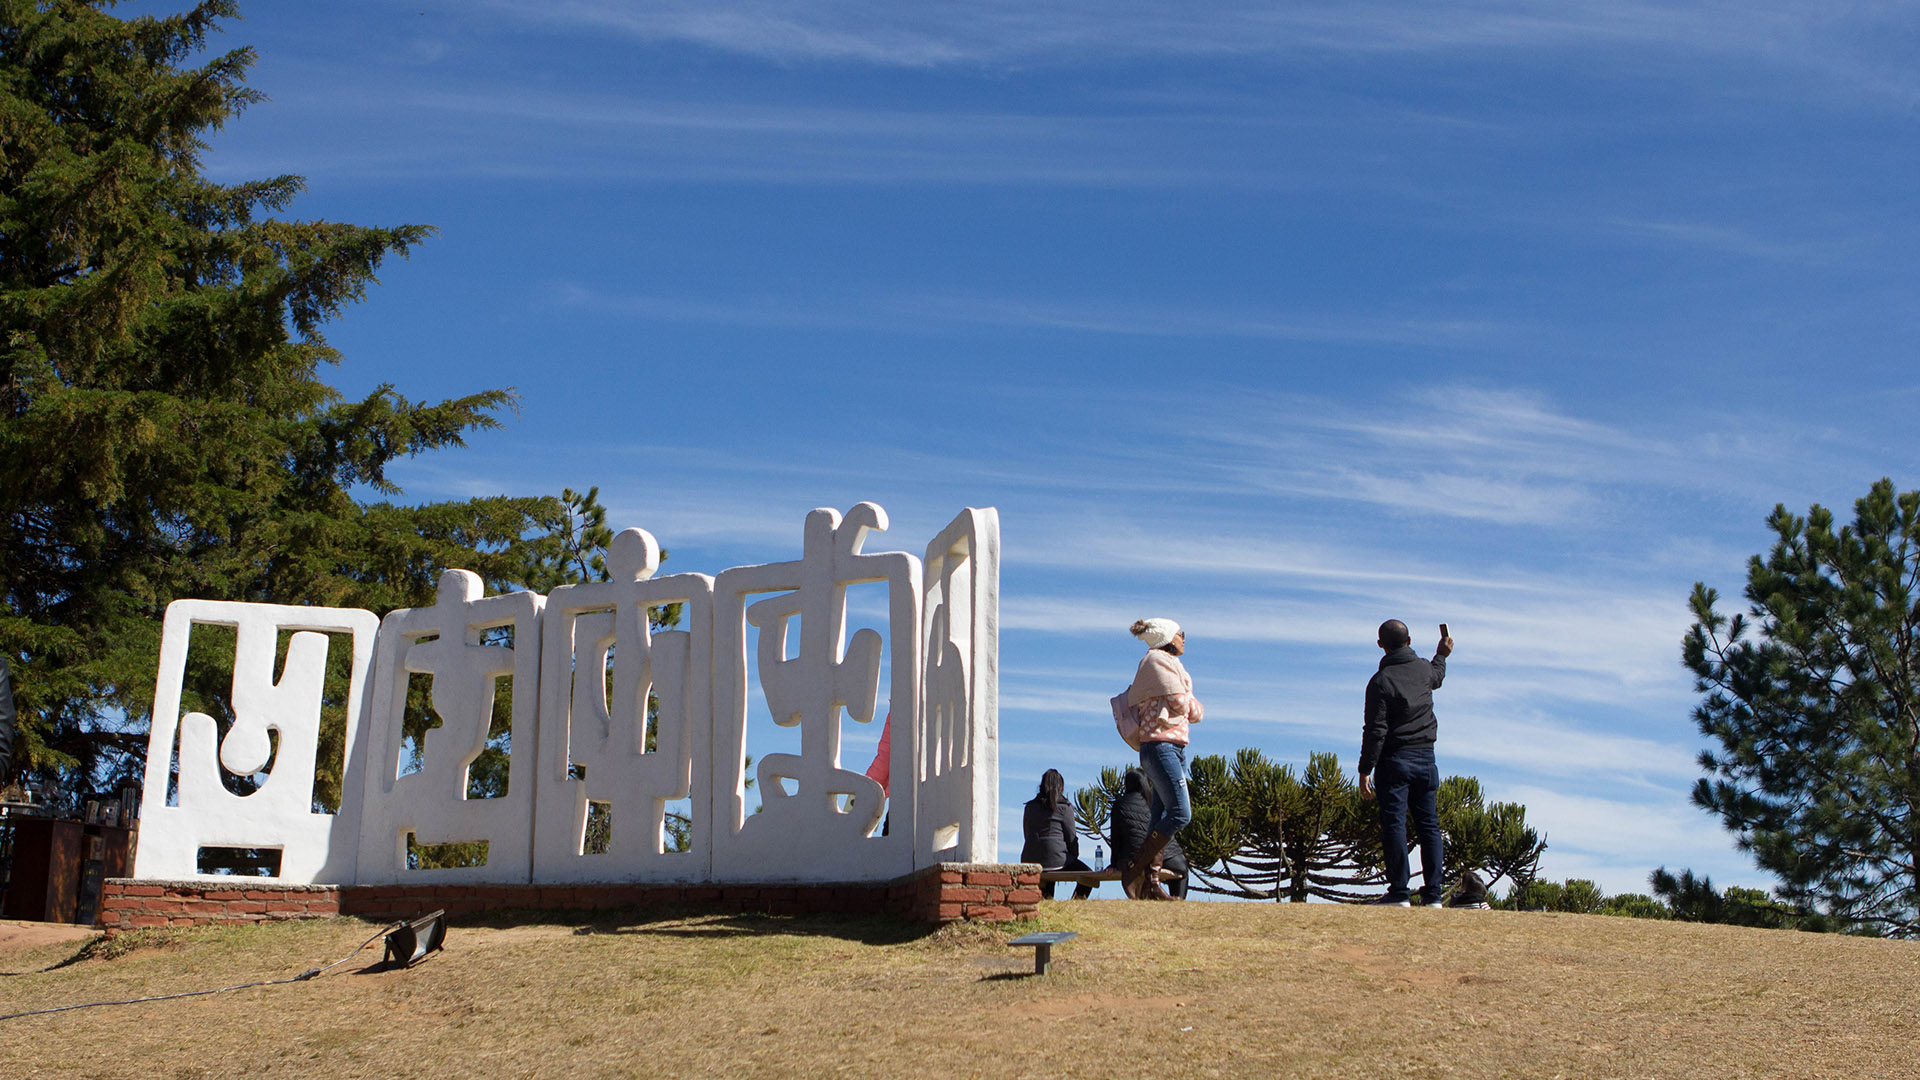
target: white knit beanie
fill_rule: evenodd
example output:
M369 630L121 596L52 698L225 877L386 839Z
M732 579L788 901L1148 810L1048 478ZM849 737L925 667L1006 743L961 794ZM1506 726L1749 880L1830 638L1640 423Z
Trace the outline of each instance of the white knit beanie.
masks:
M1144 625L1135 635L1150 648L1158 648L1170 642L1182 632L1180 626L1172 620L1161 618L1143 620Z

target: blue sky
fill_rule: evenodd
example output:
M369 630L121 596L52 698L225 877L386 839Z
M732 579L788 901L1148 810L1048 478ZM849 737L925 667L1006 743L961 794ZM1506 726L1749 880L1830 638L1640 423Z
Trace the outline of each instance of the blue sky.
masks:
M271 97L218 135L205 164L221 180L297 172L310 182L296 215L376 224L427 223L441 230L329 330L349 394L389 381L419 399L512 385L522 405L505 429L396 472L413 499L599 486L616 524L648 527L686 570L795 557L806 510L873 499L892 514L892 546L915 552L963 505L996 505L1003 521L1002 850L1018 853L1018 806L1050 765L1078 784L1127 757L1105 712L1139 652L1123 628L1136 616L1170 615L1191 631L1190 667L1209 710L1195 752L1355 755L1375 624L1404 617L1424 654L1444 619L1460 644L1439 702L1442 769L1480 777L1494 798L1523 801L1550 843L1544 872L1638 892L1659 864L1764 885L1714 820L1687 804L1699 748L1679 646L1692 581L1736 596L1773 504L1847 506L1881 475L1916 487L1914 367L1920 19L1909 4L1497 2L863 4L637 0L251 3L215 46L259 49L251 83Z

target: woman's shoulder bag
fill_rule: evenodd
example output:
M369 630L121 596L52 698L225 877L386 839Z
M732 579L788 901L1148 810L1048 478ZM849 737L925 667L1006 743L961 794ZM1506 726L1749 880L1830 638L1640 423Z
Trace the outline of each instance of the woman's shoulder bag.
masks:
M1110 702L1113 712L1118 734L1133 750L1139 750L1141 742L1142 722L1136 707L1129 703L1130 688L1111 698Z

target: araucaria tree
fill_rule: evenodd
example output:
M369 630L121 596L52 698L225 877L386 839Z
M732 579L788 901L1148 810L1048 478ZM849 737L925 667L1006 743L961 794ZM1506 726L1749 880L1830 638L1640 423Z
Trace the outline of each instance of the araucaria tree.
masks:
M113 0L0 0L0 648L10 658L31 768L72 787L136 774L151 700L161 613L177 597L391 608L430 600L436 575L451 565L477 570L494 588L569 571L564 540L577 531L557 499L503 497L417 506L356 499L355 491L397 495L388 467L411 454L461 445L464 433L492 426L511 394L495 389L437 403L411 401L388 385L348 401L322 379L321 366L337 362L321 327L361 296L388 255L403 255L432 230L277 219L304 186L297 176L217 185L199 171L204 139L260 96L241 81L254 56L244 47L194 63L215 23L236 13L232 0L206 0L180 16L123 19L107 14ZM219 657L197 648L186 703L224 720Z
M1692 792L1695 803L1719 816L1761 868L1780 877L1779 895L1792 906L1821 913L1843 926L1905 937L1920 930L1920 492L1899 493L1885 478L1856 503L1853 524L1836 528L1833 512L1815 504L1804 519L1778 506L1768 523L1778 538L1768 555L1751 559L1745 592L1750 612L1726 617L1716 610L1717 593L1696 583L1690 603L1696 621L1685 640L1683 658L1704 697L1693 713L1700 730L1719 746L1699 757L1706 775Z
M1370 806L1340 768L1336 754L1314 752L1305 771L1297 776L1292 766L1271 762L1258 750L1243 747L1231 760L1216 755L1197 758L1192 769L1193 822L1182 835L1197 878L1195 889L1246 898L1304 901L1313 896L1338 902L1370 899L1384 881L1378 831Z
M1312 753L1304 772L1269 760L1258 749L1242 748L1231 758L1204 755L1192 763L1193 820L1178 836L1193 870L1195 890L1246 899L1304 902L1312 898L1342 902L1365 902L1381 896L1385 875L1375 804L1364 798L1334 753ZM1447 848L1443 888L1451 892L1468 869L1479 873L1490 886L1504 879L1520 887L1533 880L1547 843L1525 822L1525 807L1515 803L1486 804L1477 778L1454 776L1443 781L1436 800ZM1121 769L1103 769L1098 783L1075 792L1082 834L1097 840L1122 787Z

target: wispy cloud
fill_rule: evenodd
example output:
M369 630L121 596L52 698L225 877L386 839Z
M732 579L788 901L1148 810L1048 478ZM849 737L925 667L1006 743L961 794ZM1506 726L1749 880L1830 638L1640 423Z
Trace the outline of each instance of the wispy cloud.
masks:
M1497 797L1526 805L1528 822L1547 834L1550 871L1556 877L1577 871L1579 861L1609 868L1600 882L1610 891L1647 891L1646 876L1653 866L1643 862L1624 864L1616 852L1654 853L1654 860L1675 868L1689 865L1722 867L1730 864L1731 839L1680 794L1643 801L1575 793L1551 786L1520 784L1509 787ZM1620 879L1623 873L1637 875L1638 881ZM1749 869L1748 881L1761 879Z
M1320 313L1178 308L1159 304L1099 305L1054 303L1024 298L952 295L917 296L911 303L920 312L957 321L1002 326L1084 331L1107 334L1183 337L1226 337L1258 340L1412 344L1432 346L1461 346L1485 340L1503 328L1491 321L1367 313L1345 318Z
M1612 224L1627 235L1653 242L1785 263L1825 265L1832 263L1832 245L1770 239L1743 228L1699 222L1616 219Z
M1683 717L1686 683L1676 658L1688 621L1680 590L1627 595L1595 583L1538 589L1514 600L1495 590L1404 590L1387 595L1371 590L1292 595L1263 580L1216 593L1181 590L1177 601L1136 598L1017 595L1006 598L1001 623L1009 631L1111 638L1149 607L1170 612L1198 636L1214 642L1335 650L1355 656L1348 668L1366 671L1368 647L1380 619L1396 614L1422 627L1447 620L1463 643L1461 660L1478 673L1468 696L1486 712L1508 711L1544 700L1587 706L1648 709Z
M1791 2L1662 4L1605 0L1570 0L1545 7L1516 0L1460 0L1423 4L1370 0L1333 5L1310 4L1274 5L1224 0L1171 7L1134 0L1067 0L1038 6L1007 0L979 0L932 6L878 6L846 0L734 0L730 2L577 0L535 5L523 0L486 0L476 4L529 23L624 34L642 40L683 42L781 61L847 61L900 66L1017 62L1088 57L1442 53L1634 47L1773 55L1834 38L1834 17ZM1865 5L1868 15L1899 10L1895 5Z
M1496 764L1537 779L1604 781L1612 787L1628 786L1670 791L1687 787L1698 774L1693 746L1583 728L1556 721L1539 711L1488 716L1460 707L1452 694L1447 699L1446 750L1450 759Z
M1669 446L1554 410L1540 396L1526 392L1454 386L1422 390L1402 399L1384 401L1368 413L1285 399L1240 403L1241 422L1222 428L1223 468L1253 485L1304 496L1367 502L1414 514L1468 518L1506 525L1554 525L1596 516L1601 486L1629 475L1654 476L1650 462L1674 457ZM1287 416L1288 424L1259 423L1256 415Z
M690 45L782 64L850 64L917 69L1078 65L1146 58L1316 60L1417 59L1606 65L1611 72L1653 73L1677 79L1700 79L1703 64L1752 69L1758 87L1773 73L1788 73L1798 84L1792 96L1822 91L1905 109L1920 101L1920 85L1900 48L1913 29L1911 8L1897 0L1880 0L1838 8L1786 0L1697 0L1691 3L1656 3L1639 0L1566 0L1548 6L1519 0L1359 0L1338 4L1264 4L1248 0L1224 0L1171 6L1138 0L1062 0L1037 6L1012 0L970 0L938 5L877 5L850 0L572 0L537 4L527 0L461 0L460 13L469 19L477 8L523 27L555 32L619 35L641 42Z
M221 176L277 171L365 179L461 176L610 183L709 181L815 184L957 183L1110 188L1250 189L1381 193L1454 228L1467 219L1512 232L1596 222L1590 207L1491 206L1449 179L1455 158L1520 154L1567 138L1565 125L1543 126L1538 110L1482 101L1445 102L1381 84L1366 72L1371 59L1510 57L1523 65L1604 71L1610 80L1659 78L1697 86L1699 101L1725 102L1729 74L1699 71L1703 56L1765 67L1742 95L1779 93L1777 67L1910 106L1920 100L1909 64L1880 62L1875 20L1899 22L1899 8L1856 4L1844 15L1814 15L1784 0L1748 5L1498 0L1421 4L1384 0L1272 6L1239 0L1183 6L969 0L940 6L782 0L572 0L552 5L516 0L461 0L460 25L486 24L504 50L527 31L704 48L786 64L875 65L933 91L892 96L838 92L817 82L744 80L730 87L642 79L613 90L533 77L512 64L480 64L456 49L439 63L347 72L317 63L276 96L277 108L326 115L329 125L297 124L298 141L246 148L229 137L211 163ZM1752 227L1694 220L1652 201L1597 215L1610 234L1772 261L1818 260L1823 250ZM1049 80L1045 68L1145 58L1203 58L1234 64L1232 79L1131 78L1117 85L1100 72L1069 89ZM1339 76L1320 87L1275 94L1244 89L1274 62L1292 69L1303 56L1325 56ZM1008 316L1066 325L1131 326L1135 314L1121 309L1092 319L1037 307ZM1243 326L1242 335L1312 340L1314 319ZM951 68L1006 68L963 83ZM1414 332L1454 333L1450 319ZM1801 80L1786 80L1797 103L1807 97ZM1648 118L1637 114L1629 130L1643 136Z
M797 297L706 298L611 294L569 281L551 286L549 293L554 303L568 309L643 322L680 323L753 327L821 328L842 329L873 323L844 308L821 307Z
M879 330L945 334L965 326L1120 335L1467 347L1496 337L1504 328L1490 321L1360 312L1344 318L1323 313L1251 310L1156 304L1084 304L1023 297L897 291L807 296L793 295L725 298L615 294L572 281L552 286L553 301L568 308L645 321L720 325Z
M1290 129L1293 118L1264 112L1088 107L1053 100L1026 110L1001 104L971 108L952 102L914 107L861 102L732 99L711 91L699 98L544 88L500 71L460 75L390 70L361 88L341 90L344 72L310 71L306 91L279 95L278 109L355 115L354 138L241 149L211 159L218 171L243 175L277 167L296 167L301 173L380 178L459 175L589 182L660 182L692 179L776 183L961 183L1112 187L1279 187L1323 184L1315 165L1330 155L1352 159L1352 153L1332 147L1305 164L1273 148L1273 133ZM1378 114L1368 119L1375 126L1404 127L1415 122L1401 115ZM1199 130L1217 132L1221 138L1198 138Z
M1783 428L1777 418L1696 414L1680 429L1666 416L1628 426L1575 416L1536 391L1440 383L1372 403L1365 410L1305 396L1243 394L1216 405L1196 438L1208 445L1194 454L1212 480L1245 490L1317 502L1342 501L1376 506L1408 519L1461 519L1504 526L1573 530L1640 527L1648 500L1683 497L1733 505L1768 505L1780 496L1783 477L1807 482L1855 467L1866 454L1847 440Z

